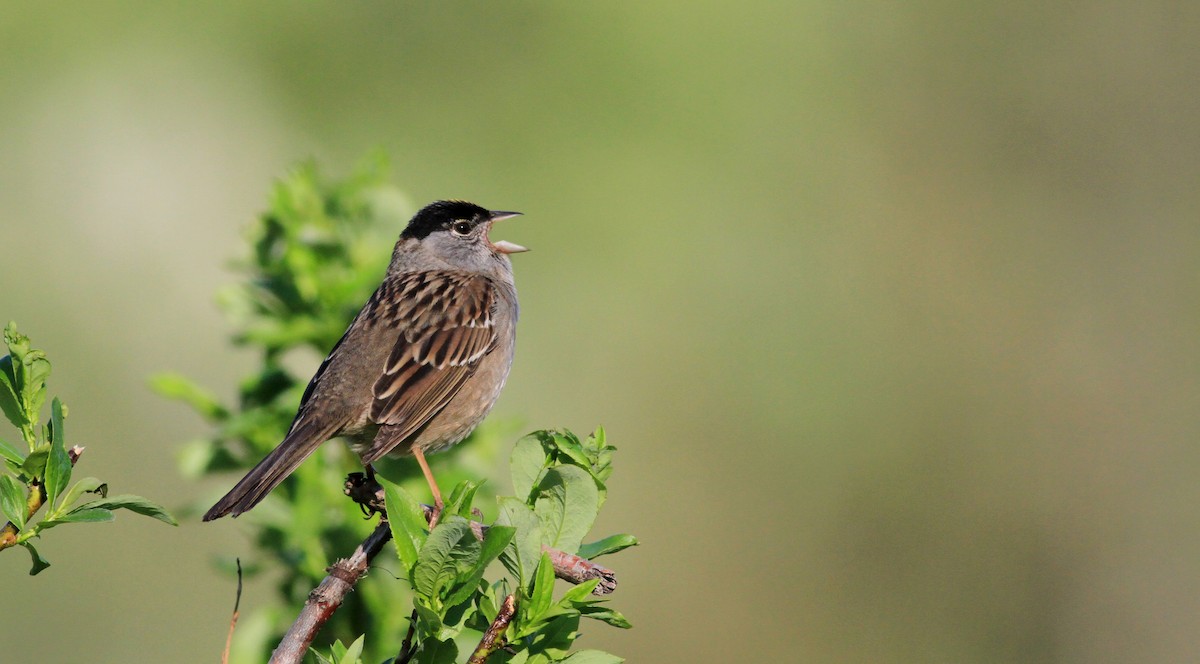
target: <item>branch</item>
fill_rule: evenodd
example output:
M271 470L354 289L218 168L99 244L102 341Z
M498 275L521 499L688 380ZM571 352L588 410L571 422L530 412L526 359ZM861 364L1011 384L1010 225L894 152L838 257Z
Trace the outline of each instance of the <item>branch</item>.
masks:
M600 579L599 583L593 591L594 595L605 595L614 592L618 584L614 571L581 557L564 551L543 546L542 550L549 554L555 570L556 577L574 584L579 584L592 579ZM365 510L386 514L384 504L384 492L381 486L361 473L353 473L348 476L345 486L345 493ZM470 521L470 527L476 538L482 540L488 527L477 521ZM432 517L433 508L427 505L422 505L427 520Z
M484 664L487 658L500 647L503 635L515 613L516 603L515 595L510 594L503 601L496 618L488 628L479 644L466 664Z
M41 481L34 480L30 485L30 492L27 499L26 524L40 510L46 498L45 489ZM0 528L0 551L17 544L18 530L12 522L6 522L3 528ZM74 446L67 451L71 466L75 465L85 448L80 446Z
M418 611L414 609L409 620L409 626L401 646L401 649L398 655L394 660L394 664L408 664L414 654L413 647L413 640L418 619Z
M234 607L227 635L227 639L224 650L222 655L221 664L228 664L233 635L239 618L240 608L240 600L243 588L243 577L242 568L240 564L240 558L236 559L237 569L237 577L238 581Z
M390 526L385 520L381 520L379 525L359 546L350 558L339 560L326 570L330 573L309 595L304 607L296 620L285 635L270 659L271 664L295 664L302 661L317 632L340 606L348 593L366 572L371 561L391 537Z

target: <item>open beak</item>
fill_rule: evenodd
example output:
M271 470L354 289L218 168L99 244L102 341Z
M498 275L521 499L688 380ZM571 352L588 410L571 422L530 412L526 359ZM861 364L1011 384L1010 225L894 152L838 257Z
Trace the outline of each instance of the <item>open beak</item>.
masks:
M497 252L504 254L511 254L524 252L529 250L527 248L504 240L491 243ZM520 215L523 213L510 211L490 211L490 222L494 222L512 218Z
M494 222L512 218L517 216L521 216L523 213L512 211L489 211L490 220Z

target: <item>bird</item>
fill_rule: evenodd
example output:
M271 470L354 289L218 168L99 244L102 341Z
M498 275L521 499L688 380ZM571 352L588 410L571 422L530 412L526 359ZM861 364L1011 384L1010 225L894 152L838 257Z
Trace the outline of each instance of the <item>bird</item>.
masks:
M507 241L491 241L488 236L493 224L522 213L490 210L466 201L442 199L417 211L399 237L383 280L317 370L306 387L296 415L283 440L202 517L207 522L228 515L235 517L258 504L322 444L336 437L345 437L370 472L371 463L386 455L414 455L433 494L435 518L445 504L424 455L449 447L463 439L483 420L497 400L512 366L519 309L510 256L528 249Z

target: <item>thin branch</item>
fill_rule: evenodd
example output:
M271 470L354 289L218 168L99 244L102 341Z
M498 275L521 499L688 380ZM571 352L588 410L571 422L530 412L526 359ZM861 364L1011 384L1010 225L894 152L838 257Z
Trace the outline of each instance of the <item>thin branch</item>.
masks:
M394 661L395 664L408 664L414 653L413 644L418 616L416 609L414 609L410 617L410 623L405 637L402 643L401 649Z
M43 484L35 480L30 485L30 491L26 503L26 520L27 524L43 505L47 497ZM0 550L8 548L17 544L18 534L18 529L12 522L6 522L3 528L0 528ZM85 448L80 446L73 446L67 452L71 465L74 466L82 454Z
M616 576L614 571L579 556L556 549L543 546L542 550L550 555L557 577L577 585L592 579L599 579L599 583L593 591L594 595L606 595L615 591L617 584ZM385 513L384 500L384 492L381 486L360 473L352 473L347 479L345 486L345 493L366 511ZM482 540L488 527L477 521L471 521L470 526L476 538ZM422 504L427 520L432 517L433 507Z
M490 655L503 645L503 635L514 615L516 607L516 596L510 593L503 601L496 618L488 628L479 644L466 664L483 664Z
M243 589L243 577L242 568L240 564L240 558L236 558L237 572L237 590L235 600L235 605L231 619L227 635L227 639L221 660L222 664L228 664L232 640L235 628L239 617L240 609L240 600Z
M339 560L326 570L330 573L309 595L304 607L296 620L285 635L270 659L271 664L295 664L302 661L317 632L340 606L346 596L365 573L373 559L391 537L390 526L385 520L381 520L379 525L359 546L350 558Z

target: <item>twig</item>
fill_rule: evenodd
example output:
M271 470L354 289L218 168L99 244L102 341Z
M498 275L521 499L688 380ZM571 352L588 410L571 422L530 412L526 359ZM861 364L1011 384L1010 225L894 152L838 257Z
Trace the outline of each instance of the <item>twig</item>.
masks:
M227 639L221 660L222 664L228 664L229 657L233 635L239 616L240 599L242 594L243 586L243 578L242 569L240 563L240 558L236 558L237 574L237 588L235 600L235 605L228 630Z
M26 504L26 524L43 505L46 498L45 489L41 482L34 481L31 485L31 489ZM17 544L18 534L18 529L12 522L6 522L3 528L0 528L0 550L8 548ZM79 446L72 446L67 452L71 465L74 466L86 448Z
M272 655L270 662L274 664L295 664L302 661L317 632L339 607L348 593L366 572L371 561L391 537L389 524L383 520L359 546L350 558L339 560L327 570L329 574L309 595L304 607L296 620L289 629Z
M599 583L593 591L594 595L604 595L612 593L617 588L616 572L584 558L556 549L543 546L542 550L550 555L557 577L575 584L579 584L592 579L599 579ZM361 473L352 473L346 480L345 493L366 510L385 513L383 488L377 483L371 480ZM488 527L477 521L470 521L470 527L476 538L482 540ZM432 516L433 508L422 504L427 520Z
M503 635L514 615L516 606L516 595L510 594L503 601L497 616L488 628L479 644L466 664L484 664L489 655L496 651L502 644Z
M408 664L414 653L412 646L418 617L416 609L414 609L410 617L410 623L405 637L402 643L401 649L397 657L394 661L395 664Z

